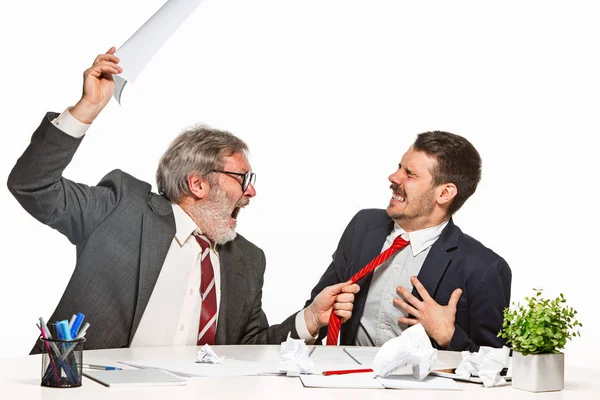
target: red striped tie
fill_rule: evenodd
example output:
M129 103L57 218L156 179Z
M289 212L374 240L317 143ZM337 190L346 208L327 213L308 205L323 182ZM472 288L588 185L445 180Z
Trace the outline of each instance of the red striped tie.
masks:
M213 267L210 258L210 242L206 237L195 234L196 239L201 248L201 279L200 290L202 301L198 336L197 345L202 345L206 344L215 345L217 303L215 281Z
M391 246L380 254L354 275L351 279L352 283L356 283L357 282L375 270L375 268L384 263L393 254L407 246L410 242L405 240L400 236L396 237ZM332 311L328 324L327 345L337 345L341 326L341 318L336 315Z

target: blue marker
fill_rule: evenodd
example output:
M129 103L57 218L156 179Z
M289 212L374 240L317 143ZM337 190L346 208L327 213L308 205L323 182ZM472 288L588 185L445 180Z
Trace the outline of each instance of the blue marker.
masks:
M78 313L72 326L70 330L70 334L71 338L76 338L84 318L84 314L80 313Z
M61 321L59 321L55 323L57 339L60 340L64 340L63 329L62 331Z
M63 320L56 323L58 338L59 336L59 340L72 340L68 326L69 325L69 321L67 320Z

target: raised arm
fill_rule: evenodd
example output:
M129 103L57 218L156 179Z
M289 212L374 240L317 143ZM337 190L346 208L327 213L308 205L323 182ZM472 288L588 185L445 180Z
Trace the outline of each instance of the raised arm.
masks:
M122 73L122 68L118 65L119 59L114 55L116 48L112 47L104 54L98 55L91 67L84 71L82 97L70 111L71 115L82 123L91 124L108 103L114 91L115 84L112 75Z
M105 180L95 187L75 183L61 176L83 139L62 130L56 123L57 113L48 113L32 137L31 142L10 173L8 180L8 188L25 209L38 220L58 230L67 236L72 243L76 244L85 239L110 212L118 200L120 187L118 178ZM66 112L80 123L89 124L95 119L108 102L114 89L112 74L122 72L121 68L115 63L119 61L113 54L116 49L112 48L107 53L98 56L91 67L85 71L82 97L73 108Z

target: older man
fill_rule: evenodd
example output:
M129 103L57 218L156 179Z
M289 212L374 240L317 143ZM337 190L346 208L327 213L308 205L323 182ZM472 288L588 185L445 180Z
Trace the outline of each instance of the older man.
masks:
M112 75L122 72L112 47L106 54L99 55L84 75L83 95L76 105L59 115L49 112L35 132L30 144L10 174L8 185L11 192L32 216L63 233L77 248L77 266L51 320L63 319L78 311L84 313L92 324L86 343L88 349L146 346L225 344L280 343L285 340L288 333L309 339L327 322L334 307L336 315L346 319L351 315L353 293L359 290L357 285L338 284L324 289L311 305L277 325L269 327L261 305L265 259L263 251L234 231L239 212L255 194L254 175L246 156L247 146L231 133L199 126L186 131L176 138L162 158L157 172L158 194L152 193L150 185L119 170L112 171L93 187L69 181L61 175L74 155L87 129L108 102L114 90Z

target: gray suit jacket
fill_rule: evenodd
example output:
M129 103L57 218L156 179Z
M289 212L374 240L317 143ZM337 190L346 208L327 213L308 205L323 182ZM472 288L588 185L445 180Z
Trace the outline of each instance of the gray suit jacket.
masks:
M76 183L62 177L62 173L71 160L82 140L67 135L51 123L58 114L48 113L32 137L31 143L17 162L8 179L9 190L29 213L41 222L63 233L77 247L77 261L75 270L57 307L49 321L64 319L80 311L92 325L87 335L86 349L116 348L129 346L145 310L176 230L171 204L166 198L151 192L151 185L118 170L111 171L95 187ZM261 305L265 258L263 251L238 234L236 239L220 247L221 298L216 336L216 344L278 344L285 340L289 331L297 338L293 314L281 324L270 327Z

